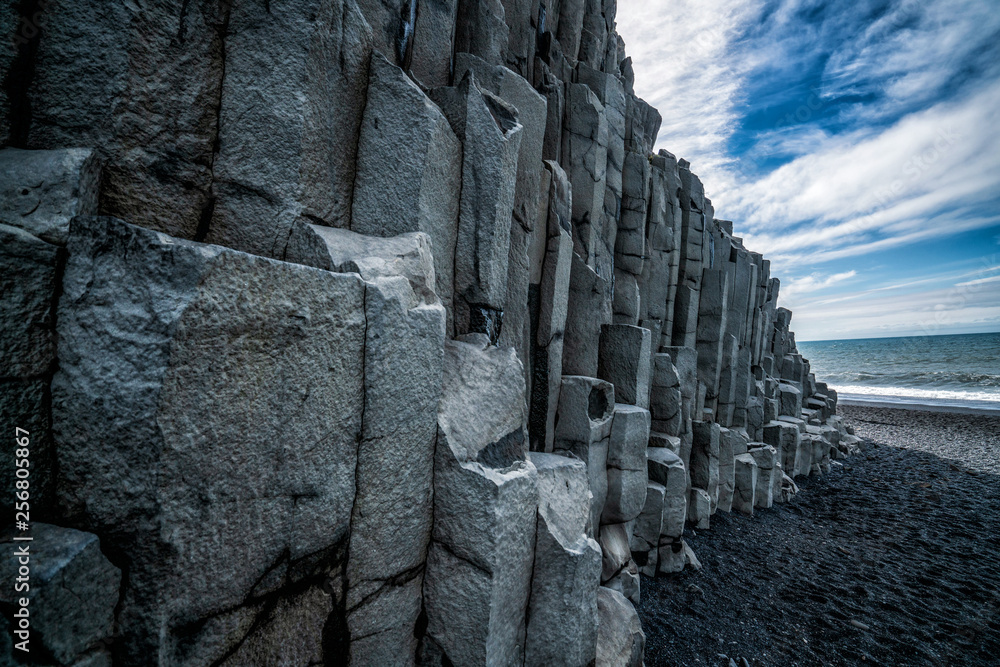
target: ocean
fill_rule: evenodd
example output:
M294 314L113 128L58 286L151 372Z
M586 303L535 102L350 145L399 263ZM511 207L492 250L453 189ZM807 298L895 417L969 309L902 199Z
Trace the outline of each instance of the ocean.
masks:
M854 401L921 405L951 408L974 408L1000 411L1000 333L951 335L804 342L797 343L800 353L809 360L818 380L837 390L840 397Z

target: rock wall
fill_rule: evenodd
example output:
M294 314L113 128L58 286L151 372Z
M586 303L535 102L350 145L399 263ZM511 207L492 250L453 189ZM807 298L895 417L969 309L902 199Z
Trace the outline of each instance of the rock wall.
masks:
M708 529L715 511L752 513L794 494L796 476L822 473L857 443L835 414L837 394L816 379L796 347L770 266L719 219L689 163L653 146L661 117L633 92L632 67L615 28L615 2L495 0L206 0L150 4L29 0L0 8L0 23L13 48L1 57L0 138L0 412L5 429L29 431L29 457L3 447L4 566L14 568L14 500L29 502L38 569L32 584L32 657L50 665L640 665L645 641L635 610L642 572L650 577L700 565L682 536L686 523ZM15 600L10 589L0 594L3 651L17 658ZM15 478L14 458L30 458L30 484Z

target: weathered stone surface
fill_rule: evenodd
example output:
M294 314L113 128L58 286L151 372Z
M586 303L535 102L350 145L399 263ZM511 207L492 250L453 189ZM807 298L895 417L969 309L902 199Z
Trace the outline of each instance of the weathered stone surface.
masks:
M612 319L612 283L598 275L579 254L573 252L569 298L563 350L563 373L598 377L599 353L602 325L610 324ZM574 188L574 201L576 193Z
M17 542L12 539L20 533L9 530L0 535L0 543L4 550L4 568L12 582L20 565L27 563L30 569L30 591L16 592L13 585L4 587L0 595L0 600L12 607L20 607L17 601L20 597L30 597L29 616L30 628L26 638L15 635L15 641L29 638L28 647L34 655L47 652L62 664L68 664L113 635L115 606L118 602L121 573L102 553L97 535L38 522L31 522L30 541Z
M449 313L449 328L453 317L453 283L455 250L462 172L462 145L441 110L397 67L376 53L371 59L366 103L358 141L358 155L350 225L352 230L364 235L390 237L409 232L424 232L430 237L436 280L434 287Z
M687 508L687 474L683 463L679 456L669 450L661 448L649 448L647 452L649 481L664 485L664 498L663 519L661 535L670 538L679 539L683 532Z
M439 645L452 664L510 664L524 661L525 618L530 590L538 498L537 474L533 464L524 460L500 471L475 461L461 463L462 448L453 448L449 437L440 433L435 470L435 509L434 538L429 549L423 592L424 609L428 617L427 636Z
M10 101L21 106L13 120L17 126L14 146L47 149L92 146L107 160L100 210L181 236L193 238L209 195L224 47L219 31L228 13L212 0L185 4L169 3L148 7L87 0L41 11L43 26L35 53L25 54L32 69L23 84L30 85L24 98Z
M629 403L644 408L649 407L650 367L650 331L642 327L625 325L609 324L601 327L600 344L598 362L598 376L614 384L616 389L616 399L622 403Z
M751 446L748 453L753 457L757 465L758 472L755 499L755 507L770 508L774 502L775 486L780 494L780 481L782 473L778 453L775 448L769 445Z
M484 340L469 342L448 340L444 347L443 391L441 395L438 421L440 430L447 436L450 446L460 453L460 461L479 461L489 466L502 468L517 460L524 460L527 449L524 433L526 410L524 398L524 382L521 364L511 348L504 349L491 346Z
M709 498L711 506L710 510L713 514L718 502L719 482L720 429L719 424L696 421L693 424L693 443L689 469L692 486L704 490Z
M799 467L798 460L801 434L797 425L783 421L773 421L763 427L763 442L773 447L778 453L778 459L784 470L788 471L790 475L795 476Z
M601 584L605 583L617 575L621 570L627 566L631 559L630 542L633 525L629 523L621 523L617 524L605 524L600 527L599 539L602 555Z
M268 600L285 600L288 585L308 597L342 566L355 492L355 472L362 415L365 333L364 284L358 276L333 273L178 240L107 218L77 218L72 222L58 319L59 367L52 388L55 439L60 471L59 495L71 523L104 535L131 563L117 621L125 664L144 664L152 651L170 661L213 661L237 645L226 624L249 622ZM335 600L327 595L306 627L295 629L300 641L338 615ZM294 641L278 632L275 641Z
M692 488L690 492L690 498L688 506L688 520L697 530L707 530L710 526L711 504L711 499L707 491L699 488Z
M218 147L212 166L214 202L206 240L280 260L292 223L301 220L348 228L351 215L358 141L363 117L373 41L372 30L353 0L337 3L309 0L272 6L236 3L231 6L219 46L224 52L224 76L211 113L218 109ZM140 210L134 218L144 219Z
M529 419L529 431L533 450L552 451L555 426L555 418L563 366L563 345L568 303L572 249L570 214L571 191L567 177L558 163L546 161L546 169L552 179L548 196L545 249L537 289L538 301L531 361L531 399Z
M520 662L524 659L525 618L530 590L539 497L536 467L525 459L523 373L513 350L490 347L482 335L477 342L448 341L445 345L444 378L438 418L438 434L434 472L434 527L424 580L423 601L428 620L427 635L453 664L483 664Z
M601 585L621 593L634 604L639 604L641 597L641 584L639 574L639 567L634 561L630 559L624 568L623 568L611 579Z
M455 80L460 80L466 71L473 70L478 86L494 94L516 108L518 121L522 127L517 157L517 170L510 238L506 295L503 326L500 333L500 344L513 346L518 352L520 358L527 363L530 328L528 307L529 299L528 291L530 271L529 260L529 248L535 235L539 211L540 177L546 117L546 101L525 79L506 67L493 66L470 54L460 53L455 56ZM544 239L544 227L540 231Z
M286 261L293 262L340 273L357 273L368 282L394 276L407 278L412 294L412 305L438 303L436 274L431 239L427 234L420 232L405 233L394 237L369 236L343 229L298 223L294 226L287 246Z
M598 246L604 241L602 235L608 159L608 123L603 105L589 86L581 83L572 83L567 86L566 109L566 124L564 130L562 164L567 166L567 172L573 186L573 217L575 252L583 257L589 267L596 269L606 280L611 278L610 264L597 265Z
M509 30L505 22L504 8L500 0L465 0L459 3L455 32L455 53L465 52L470 53L494 65L502 64L505 60L509 38Z
M505 306L512 215L514 202L519 147L522 139L522 127L517 120L517 110L491 93L478 89L473 72L468 72L457 86L431 90L431 97L441 108L463 145L461 194L458 233L456 241L455 261L456 333L483 331L474 320L474 311L482 308L501 312Z
M416 20L413 29L411 60L411 68L414 75L423 85L431 88L449 85L453 53L454 33L458 8L458 0L423 0L417 4Z
M62 254L60 247L37 238L23 229L0 224L0 336L0 379L27 378L48 373L55 362L54 311Z
M563 376L557 413L558 419L554 442L554 451L571 453L586 463L592 496L591 509L591 535L597 535L600 517L608 494L607 457L615 405L613 385L595 378L576 376Z
M97 213L101 171L100 160L94 150L81 148L30 151L13 148L0 149L0 224L18 227L45 241L59 245L65 244L71 218L77 215L93 215Z
M736 455L734 460L735 472L735 490L732 505L734 510L752 517L756 500L759 471L754 457L748 453Z
M788 384L779 384L778 389L778 396L780 404L779 414L794 417L798 417L801 412L802 393L799 389Z
M657 563L657 551L662 530L664 513L665 487L657 482L648 481L646 489L646 499L641 513L636 519L630 543L630 548L633 560L637 562L640 572L648 576L655 576Z
M525 649L525 665L571 664L584 666L595 659L597 626L597 587L600 581L601 553L599 545L585 534L590 522L590 493L586 466L582 461L558 455L534 452L529 455L538 472L539 507Z
M442 305L414 303L409 281L402 277L370 279L365 286L364 414L355 475L356 494L353 506L347 568L347 625L352 639L351 656L387 665L399 659L401 649L410 656L416 652L415 628L421 607L422 571L431 534L434 456L442 382L445 341L445 313Z
M717 510L727 512L731 511L733 496L735 489L735 464L736 448L735 443L738 437L735 431L723 428L720 430L719 447L719 494L717 506Z
M599 623L597 639L597 657L596 664L612 667L640 667L643 663L645 637L637 614L632 603L620 593L601 586L598 591L598 605Z
M649 437L650 412L636 406L619 403L615 406L609 444L607 462L608 492L600 523L624 523L636 518L644 507L647 478L646 450Z

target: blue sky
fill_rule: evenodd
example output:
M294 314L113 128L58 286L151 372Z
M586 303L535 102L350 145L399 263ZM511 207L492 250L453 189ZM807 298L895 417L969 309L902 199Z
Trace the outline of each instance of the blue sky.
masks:
M634 64L636 93L658 108L664 118L657 145L689 160L704 182L719 217L733 220L736 234L772 261L772 274L782 279L781 303L794 311L793 326L801 340L1000 331L1000 4L994 0L836 0L825 2L786 0L619 0L617 24Z

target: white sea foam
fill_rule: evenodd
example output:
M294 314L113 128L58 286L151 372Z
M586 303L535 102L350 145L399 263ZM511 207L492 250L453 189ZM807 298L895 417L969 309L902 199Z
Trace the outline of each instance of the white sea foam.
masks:
M832 386L841 398L863 401L941 405L966 406L1000 410L1000 391L961 390L949 389L925 389L908 387L845 385Z

